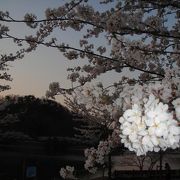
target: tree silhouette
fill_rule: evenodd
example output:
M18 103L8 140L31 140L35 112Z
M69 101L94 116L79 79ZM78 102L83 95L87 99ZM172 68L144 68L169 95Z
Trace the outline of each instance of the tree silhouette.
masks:
M9 104L0 112L1 118L1 130L5 132L8 131L13 131L22 132L35 139L40 136L47 136L47 137L51 136L72 137L73 135L73 129L72 116L70 111L66 108L52 100L42 99L36 98L31 95L22 97L14 96L4 97L4 104ZM12 118L9 120L10 116ZM0 105L3 106L3 103Z

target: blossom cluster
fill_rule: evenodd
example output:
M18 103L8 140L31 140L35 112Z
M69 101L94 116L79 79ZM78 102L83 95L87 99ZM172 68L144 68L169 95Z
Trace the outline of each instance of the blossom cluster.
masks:
M24 19L25 23L26 21L27 26L31 27L32 28L36 28L38 24L34 22L37 18L34 14L27 14L29 13L25 14Z
M76 179L73 174L74 172L74 167L68 166L64 167L66 168L61 168L59 172L61 177L64 179Z
M180 122L180 98L178 98L171 103L174 105L176 117L178 121L179 120Z
M180 96L180 88L179 73L179 69L175 69L175 67L173 71L169 69L165 69L166 73L165 72L165 77L160 81L150 82L147 84L144 83L143 85L137 83L134 85L133 86L128 84L124 86L122 90L119 95L119 99L121 99L121 103L122 105L121 107L123 110L124 111L129 108L134 104L142 105L144 97L146 97L152 94L163 102L167 104L168 104L176 98Z
M161 102L152 94L147 98L143 98L143 105L134 104L131 109L126 110L123 115L119 120L121 124L120 126L121 134L120 132L121 141L130 151L134 151L138 155L146 155L147 152L152 151L158 152L160 150L165 150L168 148L174 149L180 146L180 128L177 121L173 118L173 113L168 111L168 105ZM175 100L172 104L176 104L180 100ZM178 105L176 105L176 109L178 109Z
M79 106L80 104L79 112L85 114L89 114L90 116L97 117L95 118L101 120L101 124L108 124L108 126L111 126L112 122L116 119L118 122L119 107L115 104L117 103L113 103L111 98L112 98L108 91L107 92L103 90L103 85L101 88L101 83L96 83L95 85L91 85L88 83L82 87L76 88L72 94L74 100L73 102L78 104Z
M94 147L87 149L85 149L85 157L87 158L85 162L85 166L84 164L85 169L92 173L96 173L98 167L96 166L100 165L104 165L105 163L105 158L110 152L111 148L112 148L110 143L108 142L110 141L100 141L100 142L96 150Z

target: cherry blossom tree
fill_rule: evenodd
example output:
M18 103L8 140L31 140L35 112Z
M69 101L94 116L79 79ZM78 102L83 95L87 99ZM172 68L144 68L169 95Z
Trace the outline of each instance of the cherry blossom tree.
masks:
M157 1L156 3L152 1L143 1L139 0L135 1L127 0L121 2L115 1L99 1L93 5L91 1L83 0L74 0L69 3L66 3L60 7L52 9L46 9L44 19L39 19L33 14L27 13L22 20L13 19L8 12L1 12L0 16L1 22L1 39L12 39L20 48L16 56L12 56L11 59L21 57L25 54L36 50L39 45L56 48L63 53L66 58L70 60L85 59L88 61L85 65L67 69L70 73L68 77L72 82L76 82L82 85L100 75L110 71L120 72L124 69L141 72L138 81L143 82L150 80L161 80L164 76L164 70L165 66L173 68L174 63L175 64L179 65L179 5L177 0L170 1ZM58 29L61 31L65 31L71 29L77 32L81 32L81 38L79 41L79 45L73 47L67 42L63 42L57 37L53 37L53 29ZM24 23L31 28L36 29L36 33L33 33L24 37L15 37L10 34L8 24L13 22L16 23ZM94 42L101 38L105 39L99 47ZM104 9L104 11L96 9L95 7L99 2ZM124 81L120 79L121 84Z
M93 4L90 0L73 0L59 7L52 9L49 8L45 10L45 19L38 19L35 14L27 13L22 20L13 19L8 12L0 12L1 29L0 33L1 39L11 39L20 49L17 57L21 58L26 54L36 50L39 45L51 48L55 48L69 60L77 62L76 65L67 69L69 73L68 78L72 83L72 87L65 89L57 82L50 84L49 89L46 94L49 97L53 98L57 95L63 94L66 98L67 105L82 115L93 121L97 121L112 130L101 144L105 144L105 148L99 153L99 146L95 149L91 149L90 154L99 154L102 158L106 153L106 149L113 148L120 142L131 151L133 151L138 155L145 155L150 151L159 151L179 147L180 131L179 125L180 109L180 75L179 71L180 61L180 5L178 0L159 0L155 1L151 0L125 0L121 1L111 0L100 0ZM28 26L33 29L32 34L28 34L24 37L18 37L14 36L9 32L8 23L24 23ZM58 29L60 32L69 30L80 35L79 43L75 43L62 41L60 36L54 36L54 29ZM109 82L92 85L98 78L107 75L119 75L117 79L113 79ZM87 167L95 162L90 162L88 157L89 164L86 164ZM84 63L78 63L81 58Z

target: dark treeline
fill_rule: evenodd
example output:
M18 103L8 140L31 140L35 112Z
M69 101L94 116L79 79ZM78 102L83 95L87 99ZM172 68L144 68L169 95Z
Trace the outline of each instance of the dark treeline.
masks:
M83 145L93 145L101 139L104 135L104 127L99 125L94 124L89 126L87 121L83 121L83 117L80 118L80 121L74 121L75 113L70 111L69 109L53 100L36 98L32 94L27 96L8 96L0 98L0 143L20 142L32 140L37 141L40 139L45 138L47 142L50 139L56 139L60 138L60 141L67 141L66 138L69 138L71 143L74 139L76 143ZM78 129L83 130L85 128L82 132ZM90 128L90 131L86 128ZM81 133L85 131L86 133ZM87 132L89 135L87 136ZM65 138L65 140L62 139Z
M1 134L13 132L21 132L27 135L31 138L35 139L38 137L46 136L50 137L53 136L68 137L72 137L74 133L73 126L72 114L67 108L56 102L51 100L37 98L31 95L27 96L20 97L16 96L7 96L1 100L0 111L0 121L1 125L0 128Z

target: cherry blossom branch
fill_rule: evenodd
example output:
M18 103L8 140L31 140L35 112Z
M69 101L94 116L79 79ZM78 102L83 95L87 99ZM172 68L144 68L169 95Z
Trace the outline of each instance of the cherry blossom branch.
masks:
M170 44L165 47L163 47L165 48L160 50L156 49L150 50L150 47L149 49L145 48L140 48L142 47L134 45L130 45L128 44L127 46L126 42L121 40L117 38L114 38L118 41L121 42L124 46L139 50L146 53L153 53L168 54L180 54L180 52L167 51L166 49L167 49L172 46L175 45L174 43Z
M133 84L133 85L137 83L142 84L147 82L151 82L162 81L163 78L151 77L150 80L144 80L146 81L138 80L133 79L133 80L130 79L129 83L127 79L127 82L122 82L121 80L118 84L118 82L110 85L104 88L103 87L103 91L105 91L111 88L123 85L129 84Z
M26 20L22 20L8 19L10 20L6 19L0 19L0 21L4 22L13 23L38 23L45 22L60 21L71 21L84 24L95 26L97 28L104 29L104 27L97 25L96 25L93 23L85 20L79 19L75 18L77 19L72 19L64 17L62 17L58 18L44 19L30 21Z
M135 48L144 52L149 53L165 53L176 54L180 54L180 52L166 51L165 52L166 47L164 50L160 50L156 49L152 50L147 49L138 47L139 46L130 46L131 48ZM180 36L173 36L167 35L167 32L166 35L160 34L155 34L155 31L150 32L154 34L154 35L161 36L169 37L174 38L178 38L179 40ZM98 28L105 29L101 26L98 26L92 23L86 21L80 20L75 20L78 21L82 23L88 23L90 25L96 26ZM14 22L28 22L30 21L21 20L23 21L13 20L3 20L1 21ZM49 20L51 21L56 20L70 20L67 18L58 18L54 19ZM147 34L147 31L143 31L135 29L133 29L139 33L144 33L146 32ZM36 21L32 21L35 22L39 22L50 21L48 20L40 20ZM122 35L122 33L121 33L112 32L119 35L120 34ZM132 28L131 30L133 30ZM117 37L116 39L118 39ZM74 22L74 19L73 20Z
M74 18L73 19L67 18L63 17L65 18L59 17L61 18L42 19L40 20L34 20L30 21L26 20L17 20L10 18L12 19L0 19L0 21L4 22L15 23L38 23L45 22L62 21L71 21L84 24L90 25L95 27L101 29L105 30L106 23L103 22L99 23L105 25L103 26L95 24L92 22L80 19ZM162 32L154 29L153 31L144 30L135 28L131 28L130 26L125 26L121 28L121 32L114 32L113 30L112 34L117 35L126 35L131 33L140 34L146 34L158 37L164 37L169 38L180 39L180 36L175 36L171 34L167 31Z
M176 36L172 35L167 31L162 32L160 31L154 31L156 30L152 31L145 30L134 28L132 28L128 26L124 27L122 27L121 30L123 32L117 32L119 33L113 32L114 33L120 35L126 35L132 33L136 33L138 36L138 34L143 35L141 34L146 34L154 36L158 38L159 37L164 37L169 38L180 39L180 36Z
M84 50L68 46L61 46L49 44L45 43L46 42L37 41L29 39L20 38L14 37L8 34L6 34L6 38L9 38L17 41L21 41L30 42L46 46L47 47L51 47L59 49L68 49L77 51L83 53L91 55L97 57L104 59L109 60L113 62L119 62L119 60L114 58L109 57L94 53L94 52ZM159 73L146 70L142 69L138 67L133 66L128 63L125 62L125 59L121 59L124 60L124 66L123 64L122 68L127 67L137 70L141 72L147 73L149 74L153 74L159 76L164 77L164 75Z

